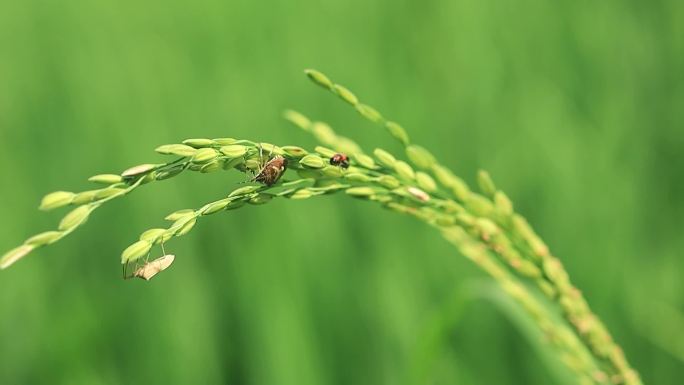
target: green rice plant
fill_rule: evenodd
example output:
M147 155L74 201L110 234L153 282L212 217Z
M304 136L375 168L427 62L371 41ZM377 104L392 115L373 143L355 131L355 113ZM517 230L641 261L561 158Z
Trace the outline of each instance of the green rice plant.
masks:
M322 73L307 69L306 75L317 84L341 98L366 119L382 127L403 145L405 160L379 148L368 154L354 140L338 135L328 124L313 121L297 111L285 111L284 118L314 136L322 145L310 150L297 146L285 146L234 138L198 138L158 147L157 153L173 157L170 162L138 165L118 174L104 174L91 177L89 181L99 184L101 188L80 192L57 191L44 197L39 208L47 211L73 205L55 230L35 235L0 258L0 268L5 269L38 248L57 242L84 224L93 212L107 202L125 196L144 185L175 177L185 172L209 173L227 170L260 175L278 159L284 167L270 170L274 173L269 179L256 178L252 181L268 181L240 186L222 198L197 208L178 210L168 215L169 227L148 229L120 255L125 277L127 265L146 261L153 247L166 244L176 238L190 233L203 217L255 205L262 205L279 198L297 200L339 194L374 203L386 209L412 216L437 230L464 255L496 280L502 289L531 319L556 353L557 358L575 374L578 384L641 384L641 380L598 317L592 312L582 294L571 282L559 259L554 256L522 215L515 212L512 202L496 185L487 172L479 171L477 177L480 192L475 192L425 148L411 142L406 130L363 102L348 89L335 83ZM348 154L350 162L349 168L331 164L330 158L338 153ZM150 278L174 261L171 255L162 267L161 261L151 261L154 274L135 274Z

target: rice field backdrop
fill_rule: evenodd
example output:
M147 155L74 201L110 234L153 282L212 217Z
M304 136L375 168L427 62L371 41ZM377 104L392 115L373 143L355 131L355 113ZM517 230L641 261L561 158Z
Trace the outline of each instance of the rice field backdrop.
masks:
M281 117L288 107L305 112L310 120L328 122L339 135L352 138L381 166L391 163L394 177L411 179L422 192L441 182L438 176L416 178L417 167L395 127L390 133L373 123L375 109L401 123L411 137L484 196L507 207L495 193L501 188L544 239L646 384L676 383L684 373L683 223L684 105L684 6L677 2L522 2L467 1L321 2L92 2L69 0L60 3L0 2L0 159L2 212L0 250L9 250L34 233L54 228L62 216L35 211L45 191L93 189L84 177L104 172L116 174L134 164L169 161L149 149L188 138L242 138L303 148L322 157L295 157L302 168L315 169L331 155L313 150L321 141ZM334 195L321 199L281 200L205 218L179 241L168 242L176 262L151 282L121 280L120 252L170 212L214 201L241 187L247 176L218 171L207 174L189 173L152 184L102 206L83 228L56 244L37 250L0 275L0 384L65 383L426 384L572 384L581 379L531 317L504 290L466 258L476 247L457 252L434 228L363 202ZM332 88L342 102L302 82L302 68L316 67L351 90ZM374 198L383 184L373 187L343 187L352 195ZM594 372L583 380L601 383L619 378ZM394 164L388 153L406 161L410 169ZM352 167L363 166L364 159L351 157ZM420 202L425 197L414 191L407 198ZM462 233L447 238L463 245ZM359 107L357 97L375 108ZM304 122L290 111L289 121Z

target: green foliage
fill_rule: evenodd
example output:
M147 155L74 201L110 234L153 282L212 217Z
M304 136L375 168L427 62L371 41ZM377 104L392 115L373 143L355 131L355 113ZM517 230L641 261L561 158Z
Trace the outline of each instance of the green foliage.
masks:
M683 367L675 352L682 310L681 250L682 162L680 50L681 2L519 2L514 5L488 1L288 3L181 1L143 3L126 1L41 3L30 1L0 3L0 170L3 176L1 250L7 250L30 233L56 225L60 214L32 214L43 193L68 186L84 192L78 205L96 199L82 178L103 171L115 174L132 163L172 159L149 153L155 145L195 137L218 138L226 134L312 149L315 142L286 128L276 114L288 105L307 111L314 120L323 118L370 150L379 146L404 159L404 144L421 143L458 175L442 193L470 194L464 181L475 187L472 169L486 168L557 254L648 384L678 383ZM157 175L164 180L98 209L79 231L0 275L1 306L0 383L126 383L131 377L146 384L221 383L274 384L409 383L408 368L424 358L426 368L413 383L504 384L561 384L540 362L557 356L530 348L545 339L522 333L487 302L474 301L457 324L449 324L438 336L440 348L424 353L420 348L436 314L448 313L453 291L479 273L427 227L339 194L335 197L288 202L278 198L258 208L242 201L242 210L201 219L183 241L172 241L175 264L149 284L119 281L118 254L144 230L178 207L196 207L224 196L245 177L237 173L181 173L174 166ZM295 75L306 66L318 67L411 132L394 127L396 143L386 143L379 129L348 113L350 108L301 85ZM411 207L393 204L392 211L409 212Z
M409 163L394 159L386 150L376 149L374 153L382 164L394 166L386 174L379 170L373 158L361 152L353 153L352 174L365 174L365 179L355 179L363 185L352 186L342 183L346 169L335 165L326 166L325 155L308 154L300 158L295 156L286 164L274 166L276 161L286 162L280 155L285 152L274 144L240 141L249 144L240 149L221 147L221 143L210 139L187 139L180 145L165 145L157 148L157 152L175 156L184 144L196 149L182 158L166 164L137 166L124 171L120 178L95 178L95 182L102 183L102 179L111 180L112 185L94 195L95 201L77 207L64 217L55 236L46 237L44 233L30 238L21 246L10 251L0 259L0 267L4 269L15 263L35 248L55 242L83 224L92 211L113 198L120 197L149 182L157 180L157 174L172 166L207 173L207 167L217 170L239 158L236 166L252 162L260 166L252 170L255 175L262 175L275 167L278 176L272 182L236 188L225 198L194 210L176 211L165 218L176 220L168 229L151 229L144 232L137 241L124 250L121 256L124 278L129 278L127 266L150 254L153 244L160 243L162 248L172 238L186 235L196 226L198 218L227 210L231 203L242 202L258 205L267 203L277 196L300 200L344 190L347 195L376 202L396 211L413 216L436 228L467 257L493 277L500 285L503 291L516 301L555 348L557 359L573 372L578 384L602 384L608 382L615 384L640 385L639 375L629 366L622 351L570 281L559 260L551 255L547 247L522 217L514 213L510 202L497 211L495 205L502 206L501 199L493 201L489 199L501 195L489 174L483 170L478 173L479 188L485 196L472 193L465 197L454 192L453 197L440 195L435 181L426 173L414 171ZM425 148L412 144L406 145L408 159L417 167L448 172ZM166 255L136 267L132 276L149 280L170 266L175 257ZM77 194L57 191L44 198L40 208L56 208L70 203ZM270 191L283 186L277 183L287 168L298 170L300 179L288 182L289 188L277 193ZM306 70L307 74L315 83L326 86L330 79L318 71ZM545 295L547 303L542 302L523 284L529 279L536 282L541 295ZM363 116L375 123L384 123L379 113L366 106L372 113L362 112ZM350 99L351 92L339 85L328 87L334 93L344 92L343 99ZM308 132L301 114L296 113L291 122ZM341 150L344 145L325 138L321 140ZM338 138L330 126L325 125L328 138ZM296 188L292 187L313 179L315 185ZM560 319L555 302L562 308L564 321ZM463 201L466 206L458 206L454 198ZM373 185L376 181L391 190ZM513 239L521 239L523 244L514 244ZM447 177L444 187L451 185ZM501 263L511 267L510 273ZM325 148L326 156L332 153Z

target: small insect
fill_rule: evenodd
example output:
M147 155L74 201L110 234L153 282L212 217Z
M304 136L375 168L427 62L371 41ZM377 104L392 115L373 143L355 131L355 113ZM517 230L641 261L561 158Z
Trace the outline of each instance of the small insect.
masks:
M333 165L346 169L349 167L349 159L347 155L342 153L337 153L330 158L330 164Z
M279 155L271 158L270 153L269 155L268 160L264 162L259 171L251 181L261 183L267 186L271 186L278 182L278 181L287 168L288 163L287 159ZM260 158L263 159L263 155L261 146L259 147L260 153Z
M146 263L135 271L132 276L143 279L147 281L151 279L156 275L161 272L165 270L172 264L175 259L175 256L171 254L168 254L149 262Z
M148 281L159 273L169 268L175 259L175 255L171 254L166 254L163 242L161 245L163 255L162 256L151 261L148 261L149 255L145 258L145 263L140 267L136 261L135 270L132 274L128 275L128 262L125 263L123 267L123 279L140 278Z

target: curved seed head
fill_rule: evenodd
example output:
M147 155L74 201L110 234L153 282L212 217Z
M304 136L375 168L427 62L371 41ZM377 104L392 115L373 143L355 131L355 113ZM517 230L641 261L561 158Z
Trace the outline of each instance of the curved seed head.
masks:
M438 201L438 206L442 208L446 213L452 214L464 212L465 209L460 205L454 201L449 199L445 200L441 200L439 203Z
M155 180L159 180L159 181L168 179L173 177L183 172L184 168L183 164L178 166L174 167L157 172L154 176Z
M321 146L316 146L314 150L319 154L324 157L326 158L330 158L334 156L337 152L331 149Z
M209 173L217 171L222 169L223 163L218 160L214 160L204 165L203 165L200 170L201 173Z
M403 214L412 213L416 211L417 210L413 207L405 205L390 201L384 207Z
M76 194L71 203L71 204L76 205L81 205L93 202L95 199L96 194L101 190L90 190L88 191L81 192L77 194Z
M357 173L346 173L344 176L345 179L355 182L359 182L364 183L369 182L373 179L371 177L365 174L356 172Z
M293 188L289 188L280 191L275 194L276 196L281 197L287 197L294 193L297 189Z
M252 204L253 205L259 205L267 203L272 200L274 196L273 194L267 193L259 193L258 195L249 199L248 203Z
M359 166L370 169L377 169L378 167L372 157L369 156L361 153L355 153L357 154L353 154L353 159L357 162Z
M299 179L283 183L281 187L290 188L299 188L310 187L314 185L316 181L315 179L311 178L302 178L304 179Z
M416 181L419 187L429 192L433 192L437 190L437 185L433 178L429 175L423 172L418 171L420 172L416 172Z
M476 217L466 212L463 212L456 215L456 219L458 223L462 225L464 227L469 227L474 226L474 225L476 221Z
M443 166L439 165L433 165L432 171L439 182L441 184L448 187L452 187L455 176L449 169Z
M145 240L141 240L135 243L134 243L124 250L121 256L121 263L131 262L136 260L146 255L150 250L152 246L152 242Z
M197 221L197 218L193 218L185 223L176 233L176 236L181 236L185 235L190 232L195 225Z
M524 276L532 278L539 278L542 276L542 272L535 264L528 260L516 260L514 268ZM545 280L541 282L547 283Z
M183 157L190 157L195 154L197 150L193 147L187 145L181 144L170 144L168 145L162 145L154 150L158 153L168 155L175 155Z
M393 201L393 197L386 195L374 195L368 198L371 200L382 204L385 204L389 202Z
M247 169L255 171L259 170L261 165L260 160L253 158L251 159L247 159L244 163L244 165Z
M388 168L393 169L395 165L396 161L396 159L393 155L383 149L377 148L373 151L375 156L382 165Z
M469 188L465 182L461 179L457 177L456 176L455 182L458 182L453 184L452 189L453 194L459 199L464 202L468 199L468 197L471 193Z
M244 158L240 157L232 159L223 162L223 169L225 170L229 170L236 167L241 166L245 162Z
M224 210L228 205L231 201L230 199L224 199L219 201L211 203L205 206L200 210L200 214L203 215L208 215Z
M385 123L385 126L392 136L396 138L406 146L411 142L408 135L404 128L397 123L389 121Z
M345 190L346 194L357 197L369 197L375 194L376 194L376 190L370 187L352 187Z
M300 158L307 155L308 153L306 150L300 147L294 146L284 146L281 148L284 154L284 155L288 156L292 158Z
M313 134L319 142L332 146L336 144L338 140L337 136L330 126L324 123L320 122L314 122L311 128Z
M445 227L452 226L457 222L453 216L444 215L440 215L436 218L435 222L437 225Z
M263 152L264 156L271 154L272 155L282 155L284 154L283 150L279 147L273 144L264 142L262 142L257 144L257 148L260 146Z
M490 175L487 171L483 170L479 170L477 175L477 179L481 192L485 195L489 197L493 197L496 191L496 187Z
M123 181L123 179L120 175L110 174L100 174L89 178L88 181L101 184L109 185L119 183Z
M305 189L300 189L289 195L288 198L295 200L300 200L309 198L315 195L314 194L311 190L307 189L309 188L303 188Z
M22 245L4 254L2 258L0 258L0 269L5 269L13 264L31 252L35 247L31 245Z
M202 148L197 150L193 157L191 161L196 164L203 164L215 159L219 154L215 149L211 148Z
M220 146L230 145L235 143L237 140L233 138L216 138L211 140L215 143Z
M476 218L474 224L477 230L484 236L490 238L500 233L501 231L497 225L491 220L487 218Z
M196 220L198 214L194 213L190 215L182 217L173 223L167 230L171 231L174 235L178 235L178 232L190 222Z
M95 195L95 199L98 200L108 198L116 195L120 195L126 192L126 189L118 188L106 188L108 189L103 189L98 191Z
M406 149L406 154L410 161L414 164L419 168L425 169L429 169L436 161L433 155L423 147L416 145L409 145Z
M411 166L406 163L407 162L401 161L397 161L395 164L395 170L399 176L400 176L406 179L413 180L415 177L415 173Z
M128 178L136 176L147 173L152 170L153 170L158 166L154 164L140 164L142 165L135 166L128 169L123 172L122 172L121 176L124 178Z
M334 93L336 93L340 98L353 106L356 106L359 102L357 97L349 90L343 86L336 84L334 84L332 89Z
M88 205L83 205L75 209L70 212L63 218L58 227L59 231L67 231L79 226L84 223L87 219L92 210L92 208Z
M194 148L201 148L210 147L217 144L213 140L209 139L201 138L197 138L199 139L188 139L183 141L182 143L186 145L190 146Z
M230 201L226 207L226 210L232 210L237 209L243 206L246 202L247 201L243 198L239 199Z
M538 279L537 284L547 297L551 298L555 298L557 294L557 291L553 285L548 282L544 280L539 280Z
M173 234L169 233L167 229L159 238L158 237L155 242L156 244L163 243L161 244L165 243L173 237Z
M146 241L152 243L160 243L157 241L164 242L169 239L167 238L162 240L161 238L164 236L167 230L160 228L153 228L155 229L150 229L141 234L140 241Z
M533 250L534 252L533 256L538 260L539 260L549 255L548 247L534 231L525 218L517 214L513 214L512 221L513 227L525 240Z
M61 207L68 205L74 200L75 194L71 192L59 191L48 194L44 197L41 202L39 209L46 211Z
M141 177L141 184L146 184L156 180L156 172L154 171L148 172L145 176Z
M319 71L312 69L306 69L304 72L313 82L324 88L328 89L332 89L333 84L328 77Z
M514 210L513 209L513 205L511 201L506 194L501 191L497 191L494 196L494 200L496 209L499 214L507 217L512 215Z
M343 184L339 183L335 180L330 180L326 181L322 181L315 187L310 189L317 195L334 192L338 190L345 189L351 187L347 184Z
M322 171L323 175L330 178L339 178L343 176L344 172L342 168L337 166L327 166L322 169Z
M382 122L383 118L381 114L376 110L368 105L362 104L356 104L355 107L358 112L364 117L374 123L378 123Z
M470 190L465 182L460 178L454 175L451 171L444 167L440 165L435 164L432 168L433 172L441 184L451 189L453 194L461 201L464 202L467 200L470 194Z
M239 145L228 145L220 148L221 153L230 158L238 158L244 156L247 152L248 148L247 146Z
M401 184L399 180L393 176L389 175L381 175L377 180L378 183L383 186L387 188L392 189L398 188Z
M311 124L311 122L307 117L300 113L296 111L292 110L286 110L283 114L284 118L297 126L302 129L308 131Z
M184 217L194 215L195 211L191 209L182 209L184 210L179 210L165 217L165 220L170 221L174 221L174 222Z
M567 288L569 285L569 280L567 272L563 267L561 262L556 258L547 258L543 261L543 265L542 265L544 272L559 288Z
M489 215L493 212L494 208L493 203L483 196L475 193L471 193L468 198L465 202L466 207L472 212L477 215L484 217Z
M320 169L326 166L326 162L319 156L314 154L310 154L300 159L299 163L305 167L313 169Z
M25 244L37 247L48 245L58 240L62 237L63 233L58 231L48 231L36 235L32 237L25 241Z
M233 197L235 196L247 194L255 192L262 188L260 187L262 186L252 185L251 186L247 186L241 187L232 191L228 196L229 197Z

